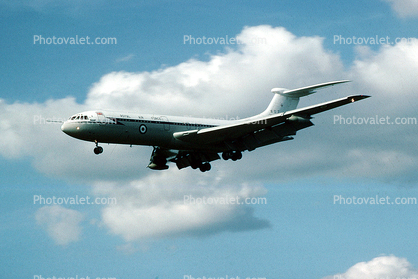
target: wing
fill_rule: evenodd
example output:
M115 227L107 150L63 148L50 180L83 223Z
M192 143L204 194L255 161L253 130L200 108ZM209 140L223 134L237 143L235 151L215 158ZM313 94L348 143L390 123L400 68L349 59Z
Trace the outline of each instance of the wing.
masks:
M295 135L296 131L313 125L310 119L312 115L344 105L370 97L365 95L354 95L339 99L278 114L257 118L251 118L229 125L220 126L198 130L179 132L172 134L176 139L188 142L207 144L213 144L225 142L236 146L230 146L240 150L252 150L257 147L284 140L293 139L288 136Z

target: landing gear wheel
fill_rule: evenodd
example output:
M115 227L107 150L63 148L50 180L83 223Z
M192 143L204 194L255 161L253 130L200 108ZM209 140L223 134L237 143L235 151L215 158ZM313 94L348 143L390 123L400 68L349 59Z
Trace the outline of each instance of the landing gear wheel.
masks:
M201 172L205 172L210 170L211 168L211 167L210 163L206 162L206 163L201 164L199 168Z
M94 153L97 155L101 154L103 152L103 148L100 146L96 146L94 149Z
M224 160L228 160L229 159L229 155L228 152L224 152L222 153L222 157Z
M225 161L226 160L232 159L233 153L234 155L233 151L226 151L222 153L222 157Z
M232 160L234 161L238 160L242 158L242 153L239 151L237 151L233 153L231 157Z
M97 155L101 154L103 152L103 148L102 147L98 145L98 141L97 140L93 141L95 142L96 146L94 149L94 153Z
M192 169L195 169L200 168L200 167L202 164L201 160L193 156L190 156L190 167L191 165Z
M228 152L223 152L222 154L222 158L225 160L232 159L233 161L240 160L242 157L242 152L240 151L226 151Z

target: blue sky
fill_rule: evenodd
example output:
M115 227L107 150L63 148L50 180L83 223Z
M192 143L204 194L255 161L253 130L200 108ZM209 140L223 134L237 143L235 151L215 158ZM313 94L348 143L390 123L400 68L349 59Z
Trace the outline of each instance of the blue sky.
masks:
M334 202L335 197L354 198L389 197L392 203L397 198L418 198L416 166L418 162L416 121L418 58L417 26L418 6L414 0L338 1L220 1L209 3L189 1L125 1L116 3L105 0L89 1L5 1L0 1L1 49L0 140L1 192L0 261L3 278L73 277L138 278L236 277L245 278L389 278L418 276L418 258L416 252L417 204L341 204ZM44 123L45 118L65 119L75 113L92 109L106 109L207 117L245 117L259 113L269 104L272 87L295 88L338 79L349 79L353 82L322 90L301 100L300 107L355 94L369 94L373 98L315 116L314 127L298 132L294 140L244 153L243 159L236 162L214 161L211 172L201 173L188 169L157 172L146 169L152 147L103 145L105 152L98 157L93 154L93 144L72 139L61 132L59 125ZM215 197L265 198L268 204L246 205L184 205L184 195ZM34 196L70 198L74 197L117 198L117 205L34 204ZM117 43L97 45L34 44L34 36L67 38L71 37L116 38ZM378 116L413 120L406 125L345 125L335 121L335 117L369 119ZM261 37L265 43L234 45L184 43L184 36L215 38L236 37L245 41ZM390 45L334 43L335 36L345 38L390 38ZM408 42L395 43L396 38L414 38Z

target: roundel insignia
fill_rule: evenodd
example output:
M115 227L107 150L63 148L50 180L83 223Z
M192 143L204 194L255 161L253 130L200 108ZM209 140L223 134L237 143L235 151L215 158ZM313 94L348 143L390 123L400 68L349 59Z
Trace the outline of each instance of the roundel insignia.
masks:
M147 132L147 128L146 125L143 124L139 126L139 131L141 134L145 134Z

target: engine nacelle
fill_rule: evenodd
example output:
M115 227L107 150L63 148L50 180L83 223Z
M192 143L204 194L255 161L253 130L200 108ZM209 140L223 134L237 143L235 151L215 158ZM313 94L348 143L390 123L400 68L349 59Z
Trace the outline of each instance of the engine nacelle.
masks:
M307 118L299 116L293 115L292 116L287 119L287 120L291 122L304 123L309 123L307 122L313 123L309 120L313 118L311 117Z
M295 130L295 131L303 129L315 125L310 121L311 117L310 116L306 117L296 116L297 115L293 115L287 119L286 122L290 124Z
M165 170L169 168L169 166L165 164L166 165L158 165L155 163L151 162L147 167L153 170Z

